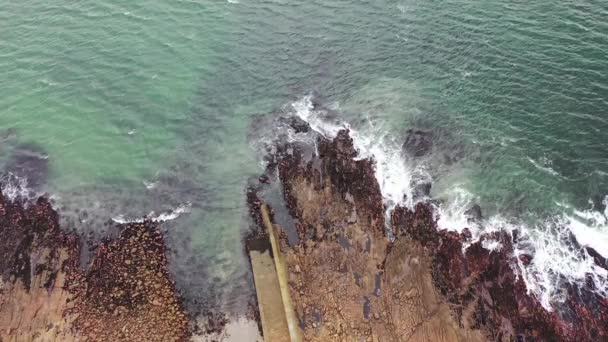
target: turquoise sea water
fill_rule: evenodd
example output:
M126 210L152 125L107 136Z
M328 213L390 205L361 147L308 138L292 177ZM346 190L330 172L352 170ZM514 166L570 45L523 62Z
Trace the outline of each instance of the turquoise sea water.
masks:
M495 217L543 231L561 229L563 215L577 216L587 240L608 241L602 202L608 191L608 20L608 4L600 1L367 1L149 1L143 4L121 1L0 1L0 131L0 157L7 159L15 145L36 144L48 154L49 172L45 190L57 197L67 217L77 217L76 208L90 210L95 218L70 222L81 229L100 231L104 221L121 214L131 218L188 205L191 211L166 224L179 286L187 293L193 306L221 304L241 308L251 293L240 237L247 224L244 191L247 179L263 171L256 149L256 123L315 91L355 128L373 124L377 132L403 142L408 127L433 131L436 152L420 167L433 178L433 196L444 201L452 214L474 202L480 204L486 217Z

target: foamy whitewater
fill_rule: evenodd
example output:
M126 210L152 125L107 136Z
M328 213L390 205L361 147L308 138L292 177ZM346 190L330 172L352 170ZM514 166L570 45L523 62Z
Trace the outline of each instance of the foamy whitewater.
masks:
M433 202L440 228L461 232L465 228L470 228L475 242L483 233L495 231L518 232L519 240L514 249L516 263L512 265L517 274L523 278L530 293L536 296L546 309L552 310L553 305L563 300L564 281L575 283L584 283L590 274L596 289L604 298L608 296L608 272L596 265L583 248L576 247L571 243L570 234L573 234L580 245L591 247L604 256L608 256L608 209L603 213L591 210L581 211L565 207L563 214L546 219L540 224L529 226L519 219L494 215L478 223L471 222L465 213L475 202L476 196L467 190L465 184L455 183L440 195L445 200L440 204ZM415 198L413 190L418 182L427 182L432 181L430 174L424 169L424 165L412 166L402 152L401 142L397 141L382 128L382 122L373 122L367 119L367 127L355 129L345 122L332 122L326 119L328 113L323 109L315 108L311 94L291 104L285 111L287 115L295 115L308 123L314 131L328 138L334 138L339 130L348 128L355 146L359 152L359 158L372 158L375 162L376 177L383 195L388 217L396 204L413 208L417 202L431 200L428 198ZM297 134L292 131L287 134L292 141L306 141L314 143L314 139L305 134ZM481 245L488 250L496 250L502 247L497 241L485 240ZM532 255L533 259L530 265L524 266L518 257L525 254ZM608 205L608 195L603 201Z
M158 215L153 211L149 213L146 217L132 218L127 218L123 215L119 215L112 218L112 221L119 224L135 223L139 223L143 222L147 220L155 222L163 222L173 220L177 218L181 215L185 213L189 213L191 209L191 203L186 203L181 205L170 211L159 214Z
M0 176L0 183L2 190L2 195L11 201L22 200L27 206L27 202L33 199L37 198L43 194L33 191L28 185L28 182L26 178L18 177L10 172L4 174Z

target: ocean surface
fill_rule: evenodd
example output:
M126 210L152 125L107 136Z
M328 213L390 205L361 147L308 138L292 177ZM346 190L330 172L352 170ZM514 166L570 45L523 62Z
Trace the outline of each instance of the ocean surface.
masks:
M331 137L339 127L350 127L362 155L376 159L378 176L388 209L397 204L411 205L420 200L435 199L442 228L460 230L469 225L464 212L474 204L481 205L484 221L472 228L475 234L498 229L517 230L522 237L516 251L536 256L530 266L517 265L531 290L549 308L559 300L563 281L583 281L590 272L599 292L608 293L607 274L593 265L583 249L572 243L572 237L608 257L608 3L600 1L514 1L510 0L426 1L302 1L232 0L150 1L140 4L130 1L14 1L0 0L0 167L8 168L15 153L36 153L48 168L37 174L39 191L51 195L67 226L97 237L110 231L111 223L139 219L146 214L164 221L175 279L191 310L220 306L236 313L244 308L253 293L240 240L249 223L244 195L248 180L263 172L262 148L279 130L269 130L267 124L280 116L293 115L309 121L316 130ZM432 134L433 152L422 158L409 158L401 152L409 128ZM433 184L429 198L417 198L412 194L420 183ZM327 110L314 110L312 101L321 101Z

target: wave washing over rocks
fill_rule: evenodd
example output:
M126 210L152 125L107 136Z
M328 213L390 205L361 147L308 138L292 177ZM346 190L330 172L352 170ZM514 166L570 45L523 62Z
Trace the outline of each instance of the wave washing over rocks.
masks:
M306 340L350 340L361 337L374 340L488 340L595 341L608 339L608 301L605 295L608 265L603 255L582 235L573 218L565 217L547 221L553 230L528 228L516 220L506 220L498 216L484 218L480 207L471 203L470 194L464 189L457 189L454 201L442 202L430 197L430 175L421 168L408 167L407 161L423 156L433 148L432 132L410 129L402 145L388 137L372 138L363 130L329 119L336 116L312 96L308 96L283 109L278 129L262 137L262 146L266 152L267 172L250 190L249 200L253 218L259 219L257 211L262 202L274 208L274 220L283 230L281 250L289 270L290 290ZM276 191L282 192L283 201L277 201ZM601 224L601 218L593 217Z
M433 131L408 129L402 142L377 130L372 122L365 127L355 129L347 123L327 119L338 115L318 101L315 93L294 102L285 112L307 122L314 131L331 140L341 129L348 128L359 158L369 158L375 161L375 173L387 210L387 218L396 204L413 209L416 203L427 202L432 205L440 228L460 232L466 227L473 236L472 241L479 241L482 235L497 232L506 232L518 238L513 250L519 261L514 265L516 273L524 279L527 289L536 296L548 311L564 302L564 283L585 284L592 281L594 291L604 297L608 297L608 271L598 261L608 256L607 244L608 240L608 195L602 200L596 200L591 210L570 210L571 214L563 214L547 218L533 226L515 217L507 218L499 214L484 218L474 195L458 184L452 186L447 200L439 201L430 197L432 177L423 162L417 162L417 159L431 153L433 148ZM303 138L289 131L288 141L305 141L311 137ZM501 248L500 242L485 240L484 247Z
M239 341L259 335L254 319L238 316L229 320L230 313L211 308L187 308L184 299L176 287L173 275L169 268L167 244L161 225L167 219L161 215L152 219L139 219L116 225L117 233L113 237L105 236L95 247L86 264L82 263L83 254L87 252L83 240L87 238L76 232L65 231L60 225L60 216L46 196L33 199L20 195L32 193L28 190L16 191L27 182L6 183L0 194L0 341L229 341ZM196 288L204 293L205 288Z

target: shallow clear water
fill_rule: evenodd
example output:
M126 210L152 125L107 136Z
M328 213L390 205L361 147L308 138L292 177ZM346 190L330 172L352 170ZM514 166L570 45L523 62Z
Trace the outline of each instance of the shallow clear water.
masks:
M530 3L515 1L380 1L370 2L324 1L149 1L144 5L121 1L42 1L14 2L0 0L0 129L4 130L0 157L7 158L12 147L29 142L41 146L48 154L50 168L46 190L57 197L67 216L76 217L75 208L87 208L96 219L77 218L72 224L94 230L115 215L139 216L191 203L190 212L167 224L179 285L197 300L239 307L251 292L239 238L247 223L244 194L247 179L263 171L254 147L260 136L256 123L315 90L344 120L368 135L387 136L398 147L409 127L434 131L436 152L424 163L406 162L404 174L428 173L433 179L432 196L443 200L457 222L461 209L474 202L481 204L485 215L548 231L547 221L583 213L592 220L581 219L588 241L607 241L598 205L608 193L608 71L605 62L608 52L608 4L598 1L545 1Z

